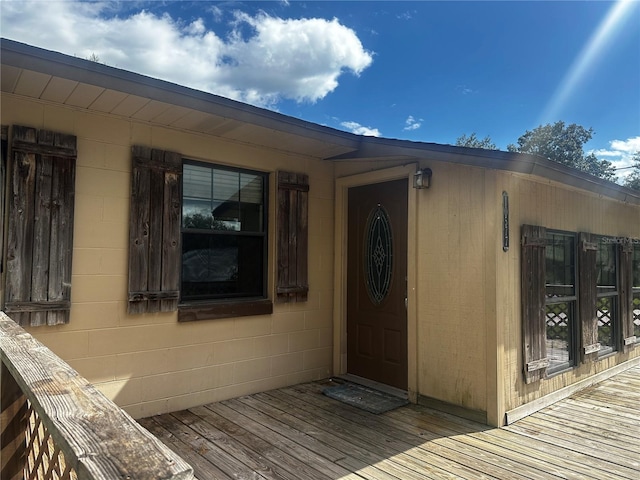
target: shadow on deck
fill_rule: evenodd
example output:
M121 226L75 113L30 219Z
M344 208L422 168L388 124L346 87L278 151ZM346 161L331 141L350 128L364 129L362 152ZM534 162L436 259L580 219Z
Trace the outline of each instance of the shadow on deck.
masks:
M328 382L316 382L247 396L173 413L140 420L142 425L193 466L196 476L201 480L282 478L295 480L306 479L413 479L448 478L547 479L551 478L640 479L640 365L501 429L489 427L420 406L410 405L377 416L335 401L320 393Z

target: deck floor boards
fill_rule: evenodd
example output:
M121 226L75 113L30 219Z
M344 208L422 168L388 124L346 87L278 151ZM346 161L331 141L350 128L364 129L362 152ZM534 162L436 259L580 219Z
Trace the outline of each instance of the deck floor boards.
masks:
M409 405L377 416L336 401L320 394L327 382L315 382L247 396L164 415L143 419L139 422L193 466L198 480L221 479L282 479L301 480L342 479L353 480L500 479L640 479L640 365L556 403L507 427L497 429L417 405Z

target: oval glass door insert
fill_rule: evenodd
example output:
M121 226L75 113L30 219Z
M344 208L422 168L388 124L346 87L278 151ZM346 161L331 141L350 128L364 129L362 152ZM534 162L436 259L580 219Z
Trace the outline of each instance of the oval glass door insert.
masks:
M379 305L386 297L390 290L393 264L392 235L390 220L385 208L378 204L369 215L365 229L364 242L364 267L367 290L370 298L374 305Z

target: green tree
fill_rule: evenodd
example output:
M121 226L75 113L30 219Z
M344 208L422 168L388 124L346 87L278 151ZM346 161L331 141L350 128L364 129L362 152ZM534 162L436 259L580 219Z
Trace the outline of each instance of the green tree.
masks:
M604 160L599 160L593 153L586 155L583 146L593 137L593 128L588 129L576 124L565 126L565 122L559 121L553 124L542 125L530 131L526 131L517 141L517 145L511 144L506 148L510 151L515 152L535 154L568 166L578 169L607 180L615 180L615 170L611 162Z
M631 174L627 177L625 181L624 186L640 191L640 151L636 151L632 158L633 162L634 160L633 170Z
M479 148L493 150L498 150L497 146L495 145L488 134L485 138L481 139L478 138L475 132L468 136L464 134L457 138L455 145L458 146L473 148Z

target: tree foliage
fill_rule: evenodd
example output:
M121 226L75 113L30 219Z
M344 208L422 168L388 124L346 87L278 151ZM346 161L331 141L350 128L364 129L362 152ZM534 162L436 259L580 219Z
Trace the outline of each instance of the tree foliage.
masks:
M624 186L640 191L640 151L636 151L632 158L634 162L633 169L632 173L627 177L625 181Z
M586 155L582 146L592 138L593 128L586 129L578 124L572 124L565 126L565 122L559 121L553 124L542 125L530 131L526 131L517 141L517 145L511 144L506 148L510 151L515 152L535 154L568 166L578 169L607 180L615 180L615 170L611 162L599 159L593 153Z
M493 150L498 150L498 147L496 145L488 135L482 139L478 138L475 131L468 136L464 134L457 138L455 146L474 148L479 148Z

